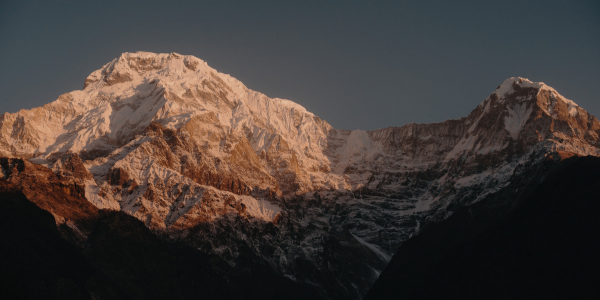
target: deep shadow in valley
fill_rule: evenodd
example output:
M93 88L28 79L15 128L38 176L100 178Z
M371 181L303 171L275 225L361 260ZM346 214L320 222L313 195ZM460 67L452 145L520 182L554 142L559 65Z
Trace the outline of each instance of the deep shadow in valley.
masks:
M405 241L364 299L583 299L600 299L599 281L600 221L597 215L600 210L600 159L595 157L575 157L563 161L546 172L540 173L528 186L517 188L519 183L513 181L513 186L470 206L458 208L453 215L446 220L423 229L419 235Z
M119 211L99 210L88 222L89 236L80 246L77 242L80 234L68 226L68 222L58 228L53 215L29 201L21 191L0 180L0 298L5 299L231 299L320 299L311 287L301 286L289 279L274 273L268 266L255 264L245 269L233 268L217 256L207 254L182 244L166 242L157 238L142 222L131 216Z

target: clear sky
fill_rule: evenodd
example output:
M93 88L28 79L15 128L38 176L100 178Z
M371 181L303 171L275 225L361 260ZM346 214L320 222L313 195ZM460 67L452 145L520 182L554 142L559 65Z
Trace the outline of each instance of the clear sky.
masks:
M0 112L15 112L22 108L32 108L55 100L60 94L82 88L85 78L93 71L125 52L142 51L176 53L197 56L219 71L237 78L250 88L272 97L289 99L302 105L337 128L368 130L411 123L431 123L465 116L509 77L518 76L546 83L600 118L600 1L447 1L224 1L52 1L0 0Z

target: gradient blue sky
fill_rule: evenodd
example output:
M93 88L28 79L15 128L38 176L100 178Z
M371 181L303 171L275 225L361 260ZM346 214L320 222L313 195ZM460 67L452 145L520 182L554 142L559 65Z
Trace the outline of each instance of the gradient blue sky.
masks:
M338 128L367 130L410 123L429 123L465 116L508 77L519 76L546 83L596 116L600 116L600 1L382 1L126 1L0 1L0 112L12 112L49 103L63 93L82 88L85 77L123 52L144 51L189 54L199 57L221 72L231 74L250 88L270 96L293 100Z

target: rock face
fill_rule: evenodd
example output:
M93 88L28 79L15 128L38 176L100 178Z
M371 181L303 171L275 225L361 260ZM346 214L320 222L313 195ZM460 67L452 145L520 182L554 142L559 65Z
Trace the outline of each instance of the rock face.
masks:
M541 162L573 156L600 155L600 121L550 87L521 78L509 78L465 118L430 124L415 124L372 131L334 129L326 122L289 100L273 99L247 88L233 77L217 72L201 60L191 56L138 52L124 54L90 75L85 81L84 89L61 95L59 99L42 107L0 116L0 155L28 159L32 162L50 167L60 176L84 185L86 198L97 207L121 210L136 217L164 238L182 241L218 255L235 265L242 266L257 258L266 262L279 273L296 281L313 285L331 299L361 298L402 243L422 226L446 219L458 207L472 204L510 185L512 176L536 168Z

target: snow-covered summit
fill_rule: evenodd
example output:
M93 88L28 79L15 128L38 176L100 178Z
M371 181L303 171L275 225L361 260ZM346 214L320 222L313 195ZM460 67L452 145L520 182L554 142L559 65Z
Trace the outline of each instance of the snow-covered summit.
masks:
M579 107L574 101L567 99L561 95L553 88L547 85L543 82L533 82L526 78L518 77L510 77L505 80L496 90L494 93L497 97L501 98L515 92L515 87L520 88L531 88L535 89L539 91L547 91L553 94L562 98L562 101L567 102L569 105Z
M47 156L53 153L99 150L106 150L125 143L136 134L140 133L154 120L169 128L177 129L194 116L213 112L221 124L235 129L259 127L269 132L277 132L286 135L295 146L313 148L323 141L323 137L309 137L296 127L302 123L309 127L315 127L314 116L301 106L289 100L269 98L262 94L250 90L233 77L218 72L196 57L176 54L158 54L146 52L124 53L87 77L84 89L61 95L58 100L41 108L6 115L5 118L31 117L26 127L31 128L31 135L25 141L10 139L17 155Z
M93 83L97 83L105 85L112 85L120 83L135 81L149 72L157 72L162 75L168 77L173 77L178 79L187 78L191 78L200 75L205 75L216 71L208 66L205 62L195 57L187 55L185 56L175 53L165 54L159 54L147 52L137 52L133 53L124 53L100 69L95 71L86 78L85 87Z
M522 87L528 87L540 89L541 88L547 88L549 87L542 82L533 82L528 79L520 77L509 77L496 89L495 94L499 97L503 97L508 94L514 92L514 85L518 85Z

